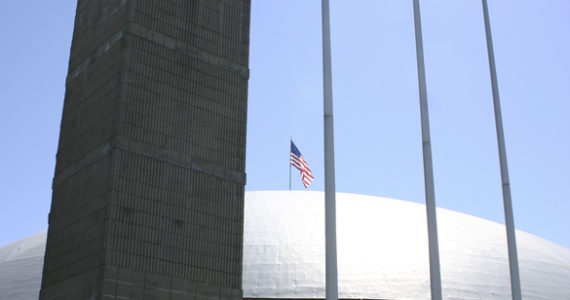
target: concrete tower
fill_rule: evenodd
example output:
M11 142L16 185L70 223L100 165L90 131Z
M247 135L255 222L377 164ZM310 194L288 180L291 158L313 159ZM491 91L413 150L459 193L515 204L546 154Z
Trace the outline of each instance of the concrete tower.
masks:
M53 194L40 299L145 299L241 299L244 185L250 8L250 0L78 0L77 8L53 188Z

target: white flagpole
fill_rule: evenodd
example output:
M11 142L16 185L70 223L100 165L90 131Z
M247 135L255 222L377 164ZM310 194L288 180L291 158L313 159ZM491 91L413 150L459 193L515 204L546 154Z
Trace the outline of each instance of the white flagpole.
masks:
M326 300L338 300L337 252L336 251L336 220L335 187L334 152L333 110L332 99L332 79L330 29L329 10L329 0L322 0L322 24L323 46L323 85L324 107L324 141L325 163L325 241L326 245L325 249L326 255Z
M289 151L290 155L289 160L289 191L291 191L291 176L292 178L291 171L291 151L292 137L290 137L290 147Z
M425 72L421 23L419 0L413 0L415 31L417 62L420 104L420 109L422 133L423 158L426 202L428 229L428 236L430 264L431 300L442 300L441 282L438 241L435 198L430 135Z
M514 221L508 172L506 152L499 95L493 47L487 1L482 0L487 46L490 72L494 107L495 118L498 146L502 185L504 208L507 237L509 260L512 298L514 300L520 300L522 296L521 291L516 244Z

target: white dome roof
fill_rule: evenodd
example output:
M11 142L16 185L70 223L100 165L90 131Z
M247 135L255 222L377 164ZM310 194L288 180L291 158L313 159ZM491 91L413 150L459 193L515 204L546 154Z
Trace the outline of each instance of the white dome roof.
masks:
M339 298L400 299L429 299L429 280L426 217L425 206L417 203L371 196L337 193L337 235L339 291ZM288 191L269 191L265 192L246 192L243 282L244 298L325 298L324 237L324 196L322 192ZM444 209L437 209L443 294L444 299L510 299L510 286L505 229L503 225L468 215ZM517 239L523 299L570 299L570 250L522 231L517 231ZM42 233L0 248L0 299L22 300L37 299L40 286L46 235Z
M336 198L339 298L400 299L430 299L426 209L424 204L370 196L338 193ZM289 192L246 192L243 285L244 297L279 298L325 298L324 220L324 193L299 191ZM444 209L437 210L443 295L445 299L510 299L510 285L505 226L491 221ZM570 250L522 231L516 233L523 299L570 299Z
M43 261L45 250L46 232L42 232L0 248L0 299L21 300L38 300L42 274Z

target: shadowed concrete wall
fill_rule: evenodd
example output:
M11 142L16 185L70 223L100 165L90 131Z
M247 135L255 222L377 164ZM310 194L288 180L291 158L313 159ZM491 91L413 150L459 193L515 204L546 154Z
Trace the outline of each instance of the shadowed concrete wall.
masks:
M79 0L71 50L55 175L40 299L241 299L246 127L250 9L250 0Z

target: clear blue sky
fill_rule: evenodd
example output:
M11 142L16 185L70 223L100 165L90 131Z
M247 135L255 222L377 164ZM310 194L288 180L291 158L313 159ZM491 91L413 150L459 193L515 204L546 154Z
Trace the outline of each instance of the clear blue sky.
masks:
M347 1L331 0L331 7L337 191L390 197L424 203L423 175L412 6L412 1L392 0ZM570 248L570 39L570 2L565 0L523 1L507 0L489 0L507 147L516 227ZM0 246L47 229L53 175L75 10L76 0L42 1L0 1L0 85L1 89L0 146ZM423 0L421 3L437 205L504 223L499 168L482 12L480 0L448 1ZM248 190L284 190L288 188L289 136L293 138L313 170L315 180L309 190L323 190L322 74L320 0L253 0L252 9L247 157ZM302 189L299 175L293 174L293 189Z

